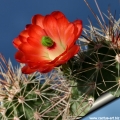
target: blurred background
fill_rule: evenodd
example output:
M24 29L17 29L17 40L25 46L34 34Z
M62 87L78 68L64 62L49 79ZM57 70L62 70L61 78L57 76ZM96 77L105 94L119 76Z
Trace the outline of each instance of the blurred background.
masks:
M66 16L71 22L77 19L81 19L83 22L84 27L89 24L88 20L88 16L92 23L93 25L98 26L98 24L91 12L85 3L84 0L1 0L0 3L0 53L2 53L7 60L10 58L14 66L18 64L14 58L14 54L15 54L17 50L13 47L12 42L14 38L18 36L20 32L24 29L25 25L31 23L31 19L33 15L37 14L41 14L44 15L49 14L53 11L59 10L59 11L63 12ZM115 15L117 21L120 16L120 0L97 0L97 2L102 12L108 15L107 9L108 10L109 9L113 15ZM100 17L98 10L94 1L95 0L87 0L89 4L95 13ZM102 116L102 111L100 115L99 111L98 110L99 117L101 114ZM106 17L105 18L107 24L108 22L108 21ZM112 114L107 111L106 111L108 114ZM96 111L95 114L97 115ZM119 102L120 104L120 99ZM117 108L117 103L116 106ZM85 119L88 120L90 119Z

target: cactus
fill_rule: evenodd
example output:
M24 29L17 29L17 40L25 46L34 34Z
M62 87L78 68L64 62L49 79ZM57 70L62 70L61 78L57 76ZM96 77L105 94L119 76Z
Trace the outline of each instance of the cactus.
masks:
M101 16L103 20L103 24L94 12L92 11L95 16L96 20L98 21L99 27L100 28L97 28L93 26L91 21L89 19L90 24L86 30L84 27L84 35L82 35L82 38L79 38L79 42L80 46L87 47L87 49L84 49L81 53L81 51L72 59L66 64L67 67L64 67L65 65L63 65L63 71L67 76L70 76L71 80L75 80L77 82L77 86L78 90L82 93L89 93L89 96L93 96L95 100L102 94L106 92L108 92L112 94L117 97L119 97L120 95L120 18L117 22L115 19L110 12L111 11L108 11L109 17L105 15L108 19L108 25L104 22L104 18L101 14ZM90 9L90 7L86 0L84 0L88 6ZM69 73L71 73L71 77L70 75ZM67 68L67 70L64 69ZM100 11L99 7L98 8Z
M7 62L4 57L0 54L1 62L0 60L1 65L0 70L0 78L1 76L0 83L0 119L3 120L62 120L69 120L80 118L86 114L89 110L94 102L94 100L91 95L91 97L85 96L80 93L76 87L77 83L73 81L67 80L65 76L63 74L58 68L50 73L42 74L37 72L33 74L27 75L22 74L21 71L22 64L20 64L20 67L13 67L11 61Z

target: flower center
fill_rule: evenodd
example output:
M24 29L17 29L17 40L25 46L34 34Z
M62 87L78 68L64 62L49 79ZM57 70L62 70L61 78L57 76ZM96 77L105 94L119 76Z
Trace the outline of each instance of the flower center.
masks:
M54 45L54 41L49 37L47 36L43 36L42 39L42 45L48 47L52 47Z

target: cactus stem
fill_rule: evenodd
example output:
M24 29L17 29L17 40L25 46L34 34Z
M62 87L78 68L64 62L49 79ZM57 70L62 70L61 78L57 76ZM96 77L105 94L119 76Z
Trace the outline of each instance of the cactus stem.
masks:
M92 106L94 102L94 98L90 97L88 100L89 105Z
M100 43L99 43L95 45L94 48L96 50L100 49L103 45Z
M38 95L40 95L41 94L39 89L35 89L37 90L34 90L34 93Z
M12 102L13 100L14 95L10 93L9 95L8 93L8 101Z
M101 69L103 67L103 63L101 62L97 62L96 65L96 69Z
M102 94L109 91L110 90L118 85L119 84L117 84L113 86L103 92L102 93Z
M25 102L25 98L23 96L19 96L18 101L20 103L24 103Z
M41 117L39 112L34 112L34 116L35 120L39 120Z
M119 85L114 93L114 95L116 95L120 87ZM119 79L118 83L118 85L120 81Z
M19 117L14 116L13 120L20 120Z
M120 80L119 78L118 82L119 88L120 86Z
M7 108L4 107L0 108L0 113L4 116L5 116L6 110L6 109Z
M118 54L115 56L115 60L119 63L120 63L120 54Z

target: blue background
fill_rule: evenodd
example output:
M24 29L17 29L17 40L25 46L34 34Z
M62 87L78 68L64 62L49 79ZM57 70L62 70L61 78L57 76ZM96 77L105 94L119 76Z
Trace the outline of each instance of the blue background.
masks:
M110 103L105 105L106 106L103 106L97 110L86 116L82 119L82 120L120 120L120 98L119 98L115 100ZM89 118L94 118L94 117L98 119L91 119ZM103 118L103 119L102 118L100 119L100 117L104 117ZM107 117L109 117L109 119L107 119ZM106 118L106 119L104 119L105 116ZM118 118L115 118L116 117ZM113 118L115 119L112 119ZM110 118L111 117L111 119Z
M32 16L39 13L40 14L45 15L50 13L53 11L58 10L63 12L70 21L74 21L76 19L81 19L83 20L84 28L87 24L88 26L88 16L89 16L93 24L93 25L97 25L97 22L88 8L83 0L0 0L0 52L4 55L6 59L10 58L13 64L13 65L17 65L18 63L15 61L14 56L16 49L13 47L12 42L15 37L24 29L25 25L30 23L31 21ZM114 14L116 9L116 18L117 20L120 16L119 17L120 5L120 0L97 0L97 1L102 12L106 13L107 15L108 6L110 6L111 13ZM114 105L110 104L110 106L112 106L111 110L113 110L110 112L110 110L108 106L101 110L94 112L93 116L100 116L104 115L109 116L109 114L111 117L111 112L114 114L114 116L118 116L117 110L118 112L119 110L118 105L120 105L120 101L118 98L118 101L114 102ZM94 0L88 0L89 3L92 8L97 15L99 16L98 11L94 2ZM106 21L108 20L106 19L105 19ZM85 120L90 120L88 119L87 119Z

